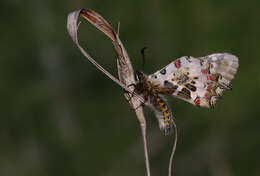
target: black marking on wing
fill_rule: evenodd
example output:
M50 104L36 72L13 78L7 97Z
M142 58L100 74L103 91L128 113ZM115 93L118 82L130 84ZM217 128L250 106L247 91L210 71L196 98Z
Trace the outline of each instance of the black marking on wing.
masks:
M190 96L190 91L188 89L184 88L182 88L182 91L186 94Z
M175 85L172 83L166 80L164 82L164 86L169 89L174 89L175 91L178 87L179 86Z
M167 74L166 73L166 69L165 68L163 69L159 72L163 75Z
M191 99L190 92L188 89L184 88L182 90L177 93L177 95L185 99Z
M198 89L193 85L188 83L184 85L190 90L194 92Z

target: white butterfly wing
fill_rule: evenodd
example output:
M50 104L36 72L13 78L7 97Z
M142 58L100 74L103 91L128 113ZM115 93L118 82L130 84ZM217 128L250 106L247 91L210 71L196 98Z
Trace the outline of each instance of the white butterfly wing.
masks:
M221 97L223 90L227 89L231 89L230 82L234 77L237 71L238 67L238 58L232 54L224 53L217 53L219 54L214 54L203 57L197 58L185 56L182 57L169 64L162 69L148 76L148 78L154 86L158 87L159 93L166 94L170 94L186 101L195 105L206 107L214 107L217 99Z

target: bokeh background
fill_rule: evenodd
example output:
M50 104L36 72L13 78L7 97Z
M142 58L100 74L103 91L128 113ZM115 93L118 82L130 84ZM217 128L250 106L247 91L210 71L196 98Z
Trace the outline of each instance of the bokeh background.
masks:
M134 113L130 108L122 95L121 88L98 71L82 56L67 34L66 23L68 13L81 8L92 8L105 17L115 27L121 22L120 36L136 69L141 69L141 48L147 45L145 72L151 74L182 55L201 56L219 52L229 52L238 56L240 64L239 71L233 82L233 90L224 94L223 99L218 102L216 109L212 110L198 108L175 98L168 98L176 118L179 135L175 159L175 173L179 176L189 175L212 176L260 176L259 158L260 132L259 114L260 62L259 42L260 38L260 1L217 0L213 1L179 1L133 0L129 1L67 0L30 0L26 1L12 0L1 0L0 5L1 32L0 75L0 176L24 175L29 176L68 176L88 176L145 175L144 155L139 125ZM110 40L103 34L82 19L79 37L82 44L93 57L113 74L117 76L116 55ZM160 132L152 111L145 110L148 126L148 136L152 175L166 175L173 136L164 137Z

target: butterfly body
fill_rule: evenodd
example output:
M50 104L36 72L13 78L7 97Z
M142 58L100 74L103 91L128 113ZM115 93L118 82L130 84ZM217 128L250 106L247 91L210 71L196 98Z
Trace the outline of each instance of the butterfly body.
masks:
M164 130L164 134L167 135L166 131L172 126L173 116L167 103L162 97L162 95L171 95L186 101L197 106L214 108L217 100L222 96L223 90L230 90L231 88L230 82L234 77L237 71L238 65L238 58L232 54L224 53L219 53L197 58L189 56L184 56L172 62L160 70L148 76L140 72L137 73L138 82L136 86L136 92L143 95L148 106L155 110L157 118L159 122L161 130ZM165 117L159 102L163 103L170 115ZM170 120L160 124L161 119L168 119L170 116ZM165 125L169 123L169 126Z
M144 97L145 103L147 106L151 108L155 112L159 125L160 128L164 135L168 135L173 125L173 118L174 118L167 102L159 93L158 91L160 90L151 83L148 78L145 74L141 72L136 73L138 81L137 85L135 85L135 92L142 95Z

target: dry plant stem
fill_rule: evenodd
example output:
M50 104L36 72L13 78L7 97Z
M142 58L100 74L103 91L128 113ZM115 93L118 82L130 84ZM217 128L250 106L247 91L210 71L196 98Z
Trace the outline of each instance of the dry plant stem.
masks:
M149 159L148 148L147 144L146 129L146 124L144 124L140 123L142 131L143 141L144 145L144 149L145 159L146 157L145 162L146 166L147 174L149 176L151 175L150 170Z
M150 176L150 170L148 154L146 135L146 123L143 111L143 107L139 105L144 101L143 97L135 94L134 93L134 86L128 87L126 85L136 84L134 76L134 71L128 55L119 37L119 28L117 35L114 31L113 28L109 25L105 19L94 11L89 9L84 9L72 12L68 15L67 28L70 35L72 39L83 55L102 72L119 85L124 89L134 94L132 98L129 98L129 93L124 93L125 96L130 104L135 110L138 119L141 127L144 145L145 159L146 166L147 176ZM118 68L119 80L114 77L97 63L79 44L77 35L78 27L77 22L79 15L80 15L86 19L97 28L107 35L113 42L118 55L117 64Z
M174 172L174 167L173 163L174 155L176 149L177 141L177 136L178 138L177 133L177 127L175 123L175 122L173 123L174 127L174 141L172 149L170 158L169 162L168 175L168 176L175 175L173 174L172 173L172 169Z

